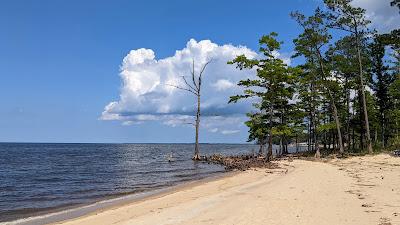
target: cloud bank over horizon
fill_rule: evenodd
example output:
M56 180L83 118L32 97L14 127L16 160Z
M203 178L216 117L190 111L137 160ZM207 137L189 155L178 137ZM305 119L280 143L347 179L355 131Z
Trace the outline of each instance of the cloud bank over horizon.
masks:
M196 107L196 100L194 95L190 93L171 86L172 85L185 87L182 76L191 79L190 71L194 60L196 74L205 63L212 58L212 62L207 67L203 75L201 103L202 117L201 126L211 133L218 133L227 135L238 133L246 118L245 113L251 111L251 102L247 101L234 104L228 104L229 97L242 92L241 88L236 85L239 80L255 77L255 70L239 70L233 65L228 65L227 62L242 54L250 58L259 57L256 52L244 46L234 46L230 44L219 45L207 40L198 41L191 39L187 43L185 48L176 51L173 56L157 59L154 50L143 48L131 51L123 60L120 75L122 82L119 100L111 102L106 106L101 116L101 120L119 120L124 125L134 125L143 123L147 121L156 121L169 126L189 125L194 122L193 117ZM286 57L285 62L290 63L290 59Z

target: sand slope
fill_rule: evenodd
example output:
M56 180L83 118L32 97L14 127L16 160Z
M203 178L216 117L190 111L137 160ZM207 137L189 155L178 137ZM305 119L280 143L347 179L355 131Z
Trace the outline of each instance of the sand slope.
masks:
M395 158L385 155L377 156L358 157L345 160L333 160L328 163L297 160L292 162L284 161L280 162L283 169L277 170L253 170L239 173L233 176L208 182L147 200L136 202L65 222L62 224L139 224L247 224L252 225L256 224L321 225L327 224L338 225L352 224L369 225L387 224L400 225L400 158Z

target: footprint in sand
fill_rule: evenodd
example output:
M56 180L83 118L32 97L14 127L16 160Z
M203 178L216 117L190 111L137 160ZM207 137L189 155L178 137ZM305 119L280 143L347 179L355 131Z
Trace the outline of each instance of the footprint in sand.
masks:
M380 224L378 225L392 225L389 218L383 217L381 217L380 220Z

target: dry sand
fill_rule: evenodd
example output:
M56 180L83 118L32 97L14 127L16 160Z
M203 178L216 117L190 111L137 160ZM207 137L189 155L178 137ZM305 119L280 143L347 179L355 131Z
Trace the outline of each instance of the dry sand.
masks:
M270 170L260 169L243 172L216 180L202 183L148 199L104 210L79 218L61 223L66 225L81 224L132 224L136 225L149 224L246 224L253 225L257 224L318 225L328 224L337 225L353 224L368 225L400 225L400 158L395 158L388 155L379 155L375 156L357 157L344 160L332 160L328 162L315 162L299 160L280 162L282 169L276 170Z

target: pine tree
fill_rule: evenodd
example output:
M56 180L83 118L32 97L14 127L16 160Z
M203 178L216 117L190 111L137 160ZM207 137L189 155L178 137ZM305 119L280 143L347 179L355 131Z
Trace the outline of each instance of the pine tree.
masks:
M299 70L287 66L283 61L276 56L275 52L279 50L282 43L276 40L277 34L273 32L268 35L263 36L259 41L260 47L259 51L263 54L264 58L262 59L249 59L244 54L227 63L234 64L240 69L255 69L257 78L252 80L251 79L241 80L238 85L245 88L243 94L232 96L229 102L236 102L241 99L254 98L258 99L257 107L263 114L258 117L266 121L261 124L266 124L268 131L268 150L266 156L267 161L271 160L272 156L273 135L282 135L282 133L286 128L281 119L282 111L292 97L293 93L291 86L294 75Z
M260 111L256 112L250 113L247 113L249 120L245 122L245 125L249 127L249 133L248 142L255 141L259 146L259 151L257 155L262 156L264 152L264 147L266 143L268 135L268 126L267 122L266 113L264 113ZM256 108L260 108L258 107L256 106Z
M381 129L381 144L384 149L387 143L388 125L388 112L392 106L390 103L389 87L394 80L392 76L388 72L389 68L384 62L385 50L385 46L381 36L376 36L374 42L371 46L371 53L372 71L375 76L374 89L377 99L379 114L379 118Z
M350 149L350 145L354 147L354 141L350 141L355 139L352 134L355 128L355 124L353 123L355 120L354 115L354 106L352 102L354 100L351 96L357 86L356 78L358 77L357 60L353 57L356 51L353 45L350 37L346 36L338 40L332 45L329 48L326 53L326 56L330 70L334 70L335 75L340 81L342 92L340 97L342 104L342 109L341 118L345 123L344 142L347 143L347 149Z
M365 13L365 9L354 7L350 4L353 0L324 0L325 5L327 6L328 10L325 15L329 22L328 26L334 29L337 29L348 32L353 38L353 43L356 48L357 52L355 56L358 60L359 78L359 88L361 96L362 106L364 115L365 131L366 140L368 152L371 153L373 152L371 140L370 129L365 91L365 72L363 66L362 52L365 47L365 43L371 33L367 28L367 25L370 24L370 21L366 19Z
M314 64L313 68L317 68L316 74L319 81L324 83L324 91L326 92L333 110L333 114L337 130L338 140L340 152L342 155L344 152L340 122L334 94L331 89L331 83L333 82L328 80L332 72L327 69L325 60L322 54L322 48L327 44L328 44L331 37L328 33L327 29L324 25L322 15L320 9L317 9L314 15L307 18L302 14L298 12L292 13L291 15L303 29L303 33L299 35L299 37L294 40L296 53L296 56L304 56L308 62ZM316 141L315 145L317 158L320 155L318 142Z

